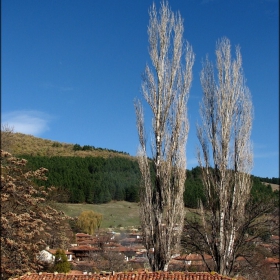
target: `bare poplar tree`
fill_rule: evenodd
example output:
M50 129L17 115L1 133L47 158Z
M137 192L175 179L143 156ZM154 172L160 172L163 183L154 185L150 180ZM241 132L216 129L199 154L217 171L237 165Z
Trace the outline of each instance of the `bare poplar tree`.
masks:
M144 115L141 101L136 101L135 105L140 146L138 156L139 164L142 176L140 199L140 214L144 243L147 250L150 264L153 271L162 270L167 270L170 259L176 247L180 242L184 216L184 207L183 198L186 164L186 153L185 149L189 127L186 108L188 96L192 79L192 68L194 61L194 55L191 47L188 43L183 41L183 21L179 13L174 14L169 7L167 2L163 1L158 14L154 3L149 12L150 18L148 29L149 45L149 52L153 67L146 66L142 84L142 93L152 112L153 117L152 126L152 161L148 161L146 146L146 138L144 126Z
M198 158L202 171L202 178L206 190L207 210L201 205L202 222L204 230L204 241L209 252L212 256L215 264L215 270L224 275L229 275L237 253L238 238L244 237L245 207L248 201L252 184L250 174L253 162L253 156L250 139L252 124L252 117L253 111L251 97L249 90L246 86L242 68L242 61L240 48L236 46L236 59L231 59L231 48L230 41L226 38L222 38L217 44L216 50L217 68L217 84L214 75L214 68L207 58L204 64L201 74L201 82L203 90L203 99L200 109L202 125L198 126L197 133L201 148L198 152Z

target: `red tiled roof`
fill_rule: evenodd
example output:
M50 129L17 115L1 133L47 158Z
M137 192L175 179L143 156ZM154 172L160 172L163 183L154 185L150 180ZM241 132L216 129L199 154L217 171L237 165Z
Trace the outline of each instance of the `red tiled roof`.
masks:
M137 238L131 237L129 238L125 238L120 241L122 242L134 242L138 241Z
M122 245L116 242L108 242L108 244L104 244L104 247L122 247Z
M280 262L279 258L266 258L266 262L271 263L279 264Z
M263 243L264 244L261 244L259 245L265 248L270 249L273 247L273 244L269 244Z
M93 237L91 235L83 233L77 233L76 236L79 237Z
M130 260L127 262L134 263L144 263L148 261L149 260L143 257L137 257L135 258Z
M187 254L189 255L185 255L179 256L173 259L178 260L194 261L196 261L203 260L201 255L197 254ZM205 254L203 254L205 260L210 259L211 259L213 258L209 255Z
M85 266L92 267L96 264L95 263L94 261L77 261L77 262L75 261L73 262L72 262L74 266Z
M78 245L81 245L94 244L98 243L98 240L94 239L90 239L88 240L78 241Z
M271 237L272 240L279 240L279 236L273 235Z
M111 251L120 252L134 252L138 250L132 247L127 247L121 246L123 247L114 247L110 248Z
M46 249L46 251L47 251L53 255L55 255L58 249ZM64 253L67 255L71 255L72 253L67 250L64 250Z
M72 275L78 275L83 274L83 271L77 270L72 270L67 274Z
M78 274L74 275L61 273L57 274L53 273L43 273L39 274L37 273L27 274L18 278L13 279L28 280L233 280L231 278L214 273L199 272L195 273L191 272L165 272L159 271L161 272L139 272L141 273L133 272L126 272L105 274L98 274L86 275Z
M236 259L236 261L246 261L246 259L242 256L238 256Z
M53 255L55 255L57 250L58 249L48 249L47 251Z
M69 249L70 253L72 251L99 251L100 249L101 248L94 247L83 245L84 246L79 246L73 247Z

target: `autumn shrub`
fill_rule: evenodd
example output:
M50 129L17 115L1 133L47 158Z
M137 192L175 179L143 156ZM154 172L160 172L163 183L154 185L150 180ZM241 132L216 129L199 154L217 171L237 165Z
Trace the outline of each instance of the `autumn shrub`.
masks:
M32 272L39 271L44 268L38 257L40 250L44 249L48 241L52 240L56 245L67 246L68 242L68 238L64 234L67 227L67 218L63 212L58 211L49 206L45 198L47 194L44 187L39 187L34 184L34 177L43 181L46 180L45 174L47 170L44 168L40 168L34 171L24 169L27 162L25 159L21 159L14 157L9 153L1 150L1 248L1 279L8 279L14 276L21 275L27 272Z
M85 233L92 235L96 229L99 229L101 225L101 223L103 219L103 215L90 210L88 211L83 211L78 218L77 222L77 226L81 228Z

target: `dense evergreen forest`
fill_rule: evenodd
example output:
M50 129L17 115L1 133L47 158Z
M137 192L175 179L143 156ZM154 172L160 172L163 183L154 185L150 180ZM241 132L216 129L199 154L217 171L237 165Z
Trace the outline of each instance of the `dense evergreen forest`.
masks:
M23 155L22 157L28 160L27 168L36 169L42 167L49 169L48 176L48 180L43 184L47 187L54 186L69 193L69 202L74 203L104 203L115 200L138 201L138 190L139 174L138 162L119 157L114 157L106 159L101 157L87 157L83 158L79 157L62 157L56 156L52 157ZM61 197L65 200L65 195Z
M36 182L47 187L54 186L58 188L60 192L57 199L61 202L80 203L105 203L114 200L120 201L123 200L131 202L138 202L139 198L138 192L139 190L140 172L137 161L128 158L118 157L103 158L101 157L75 157L55 156L51 157L43 156L37 156L23 155L19 156L28 160L27 168L34 170L43 167L49 169L47 182ZM185 185L184 202L186 207L193 208L197 208L199 200L205 201L204 191L201 177L200 168L196 167L191 170L187 170L187 179ZM271 186L266 186L262 183L260 178L253 176L253 183L252 194L257 200L257 197L272 196L276 197L280 193L273 192Z

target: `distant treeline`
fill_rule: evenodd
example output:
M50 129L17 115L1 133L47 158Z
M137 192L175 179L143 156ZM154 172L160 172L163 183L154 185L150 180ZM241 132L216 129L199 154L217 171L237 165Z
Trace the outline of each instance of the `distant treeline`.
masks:
M53 186L57 187L61 194L57 196L57 200L61 202L80 203L103 203L110 202L111 200L135 202L139 202L139 194L140 172L137 161L121 157L101 158L103 157L65 157L53 156L55 157L22 155L21 157L28 160L27 168L34 170L43 167L49 169L47 182L36 182L47 187ZM187 171L187 179L185 184L184 201L186 207L197 208L200 200L205 203L204 188L201 179L201 169L197 167ZM274 195L271 186L266 186L262 184L260 178L252 176L254 184L252 190L253 196L258 197L269 195Z
M263 182L265 182L271 184L275 184L279 185L279 178L271 177L273 178L264 177L266 178L260 177L258 178Z
M129 153L121 151L117 151L112 149L102 148L98 147L98 148L95 147L90 145L86 145L82 146L78 144L76 144L73 146L73 150L76 151L92 151L94 150L107 151L115 153L129 155Z

